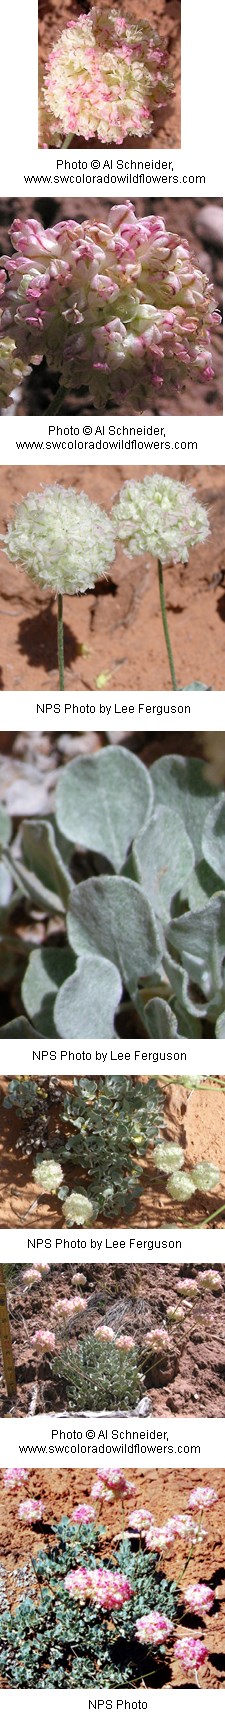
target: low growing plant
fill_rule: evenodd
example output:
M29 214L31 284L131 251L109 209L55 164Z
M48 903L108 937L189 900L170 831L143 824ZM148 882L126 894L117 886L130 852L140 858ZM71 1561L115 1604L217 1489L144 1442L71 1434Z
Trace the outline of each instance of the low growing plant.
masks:
M150 1139L156 1143L162 1132L164 1119L164 1100L162 1091L154 1078L146 1085L122 1077L118 1079L109 1077L103 1079L74 1081L71 1089L52 1086L48 1093L50 1104L58 1101L59 1106L57 1127L52 1140L50 1112L46 1104L46 1087L28 1080L10 1080L3 1105L5 1109L14 1108L21 1118L34 1124L17 1142L18 1149L35 1156L34 1179L41 1192L55 1192L62 1203L65 1220L69 1224L90 1222L105 1210L110 1217L120 1206L128 1215L141 1191L141 1171L144 1166ZM68 1176L78 1182L78 1190L69 1191ZM81 1185L85 1175L85 1187Z
M102 1535L92 1525L76 1530L65 1517L53 1530L53 1541L46 1539L46 1547L32 1563L37 1583L37 1598L25 1596L15 1611L2 1613L0 1623L0 1675L12 1688L102 1688L112 1684L114 1689L140 1683L143 1657L135 1635L136 1619L146 1610L156 1610L168 1616L174 1627L177 1618L178 1596L175 1584L167 1581L159 1567L157 1557L141 1552L137 1555L131 1552L129 1540L123 1539L119 1545L111 1570L112 1590L115 1570L130 1582L131 1598L118 1608L108 1611L92 1600L90 1612L90 1599L70 1593L65 1585L67 1577L79 1566L88 1566L88 1572L94 1573L100 1563L102 1576L109 1574L101 1559ZM159 1648L145 1651L145 1672L159 1677L165 1654L162 1631Z
M135 1409L144 1387L138 1366L135 1344L128 1352L124 1346L118 1348L116 1338L112 1341L109 1334L106 1340L94 1333L79 1340L74 1350L73 1346L62 1344L60 1352L55 1354L52 1361L52 1374L59 1382L59 1389L66 1407L76 1412L83 1412L94 1409L96 1413L102 1410L107 1412L119 1409L123 1411Z
M18 1005L17 1015L2 1027L1 1036L24 1035L102 1038L124 1035L124 1025L132 1036L157 1037L224 1037L225 1021L225 793L207 783L201 760L172 756L160 758L150 770L123 746L110 746L89 757L75 759L58 773L54 812L48 819L29 818L19 823L15 834L6 808L0 810L1 874L1 982ZM35 906L45 919L45 938L40 945L34 944L33 921ZM22 926L23 907L26 911L24 940ZM27 923L30 909L29 942Z
M32 1564L36 1594L20 1597L19 1606L2 1614L0 1622L0 1672L4 1684L18 1688L138 1687L144 1678L146 1687L160 1687L171 1674L171 1657L174 1653L185 1673L193 1673L198 1684L198 1670L206 1661L207 1647L199 1632L189 1635L185 1625L185 1612L209 1614L214 1604L215 1591L206 1583L181 1588L195 1544L204 1539L203 1514L217 1498L213 1488L198 1488L190 1495L187 1513L175 1515L159 1530L149 1509L128 1514L128 1531L116 1544L116 1553L104 1560L105 1529L93 1524L93 1499L105 1502L120 1499L123 1504L133 1489L119 1470L99 1470L93 1486L88 1520L88 1505L78 1505L69 1520L65 1517L45 1535L45 1545ZM181 1539L186 1547L186 1557L177 1581L168 1581L160 1567L160 1549ZM42 1501L27 1499L27 1522L34 1523L40 1517L44 1522L45 1510ZM4 1484L15 1496L17 1485L14 1471L5 1471ZM18 1515L26 1510L26 1501L16 1509Z

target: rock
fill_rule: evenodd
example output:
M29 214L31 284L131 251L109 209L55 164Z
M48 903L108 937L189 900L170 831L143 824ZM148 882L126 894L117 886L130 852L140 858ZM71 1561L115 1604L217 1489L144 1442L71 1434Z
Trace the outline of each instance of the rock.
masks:
M205 204L200 211L196 211L195 227L197 233L200 237L211 245L216 246L220 250L223 240L223 212L222 207L216 203Z
M140 1400L135 1407L134 1414L146 1417L153 1412L152 1410L151 1399L146 1393Z

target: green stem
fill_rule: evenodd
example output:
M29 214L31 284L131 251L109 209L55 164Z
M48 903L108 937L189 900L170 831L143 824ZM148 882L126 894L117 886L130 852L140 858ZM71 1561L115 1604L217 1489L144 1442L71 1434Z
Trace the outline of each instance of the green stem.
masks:
M166 609L165 595L162 563L160 559L158 559L158 567L159 587L161 614L164 634L168 656L173 690L177 690L177 685L173 658L170 640Z
M64 142L64 148L68 148L71 145L73 137L73 134L68 134L65 139Z
M59 386L55 396L48 406L44 411L43 417L47 417L50 418L52 413L58 412L62 408L64 411L65 399L65 392L63 387Z
M204 1227L207 1227L214 1219L224 1212L225 1208L225 1203L223 1203L215 1212L210 1214L204 1221ZM195 1226L198 1229L203 1227L203 1223L202 1222Z
M58 592L58 658L59 680L59 686L60 690L64 690L64 643L63 620L63 601L62 594Z

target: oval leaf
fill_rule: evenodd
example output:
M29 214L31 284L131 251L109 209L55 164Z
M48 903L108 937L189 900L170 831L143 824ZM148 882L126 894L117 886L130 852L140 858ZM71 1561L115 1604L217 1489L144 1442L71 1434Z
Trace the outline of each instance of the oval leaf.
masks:
M194 865L194 851L183 822L177 813L159 806L149 820L135 842L132 852L135 865L136 876L144 890L150 904L158 916L165 920L169 913L172 901L177 891L181 890L188 880Z
M73 840L75 846L81 846L108 859L115 871L119 872L125 861L133 839L144 824L150 811L153 799L149 777L145 766L124 748L115 746L99 752L95 755L74 761L62 770L59 777L56 799L56 816L58 827L69 840Z
M116 879L110 876L101 876L101 879L92 879L73 889L67 921L68 937L71 948L78 954L89 951L104 954L119 970L128 991L132 992L141 976L149 975L155 979L161 977L161 958L162 946L155 919L150 910L147 900L138 884L124 878Z
M122 987L119 973L115 966L103 958L99 958L94 954L90 953L82 956L78 961L75 971L59 990L54 1009L54 1023L59 1036L74 1038L84 1036L88 1038L110 1037L115 1035L114 1018L121 999Z
M33 951L30 956L29 961L22 985L22 1000L26 1010L35 1027L42 1033L51 1036L54 1032L53 1007L57 991L65 980L70 974L73 967L73 956L66 948L44 947Z
M208 809L218 803L218 792L207 783L204 773L204 766L198 758L188 759L184 757L168 755L153 764L151 771L151 779L154 791L154 803L156 808L158 804L163 804L182 817L186 830L194 847L196 861L200 860L202 853L202 833Z

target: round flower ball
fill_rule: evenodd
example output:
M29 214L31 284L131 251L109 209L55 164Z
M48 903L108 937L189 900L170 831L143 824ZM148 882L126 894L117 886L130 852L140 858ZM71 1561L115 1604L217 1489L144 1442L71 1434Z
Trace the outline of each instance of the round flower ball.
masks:
M197 1583L187 1587L184 1593L184 1600L187 1605L192 1611L197 1613L202 1611L207 1612L211 1612L215 1598L215 1591L211 1587L206 1584L197 1584Z
M113 142L120 145L128 135L143 136L151 133L155 111L165 104L170 86L167 68L167 54L152 26L122 16L118 10L102 11L102 4L92 8L88 17L82 15L68 24L50 53L44 76L44 100L50 113L57 122L63 134L80 135L87 140L96 136L103 143Z
M196 1638L187 1636L178 1637L174 1645L174 1653L175 1657L181 1664L185 1671L197 1670L204 1664L207 1657L207 1647Z
M63 1205L63 1213L66 1224L73 1226L74 1223L78 1225L84 1225L88 1227L93 1215L93 1207L91 1201L86 1197L84 1193L75 1191L70 1193Z
M205 509L198 501L192 488L163 474L146 475L143 480L129 480L125 482L113 507L112 515L116 534L124 543L129 557L150 553L163 563L187 563L191 548L205 541L210 531L207 513Z
M42 587L58 593L77 594L94 588L96 580L106 573L115 556L114 530L108 515L83 492L78 492L71 488L56 484L29 495L17 508L13 519L9 524L4 543L7 555L12 562L18 562L26 572Z
M111 403L114 411L153 411L162 387L169 402L173 391L181 390L186 380L202 384L213 376L211 332L221 320L216 305L213 286L194 260L187 238L167 229L163 217L153 213L139 217L129 199L111 207L106 220L89 218L82 221L65 220L45 229L38 219L15 220L10 230L11 251L2 258L2 310L3 346L12 339L16 353L26 366L37 365L45 357L47 367L57 375L57 388L65 402L72 390L75 409L83 390L84 411L93 407L102 412ZM84 543L84 571L86 551Z
M63 1180L63 1172L60 1163L52 1158L48 1159L43 1159L41 1163L35 1166L32 1176L36 1184L40 1187L42 1191L49 1193L57 1194L58 1189Z
M156 1646L161 1644L170 1637L173 1631L173 1623L165 1614L153 1609L148 1613L143 1615L136 1620L136 1630L135 1632L137 1640L142 1644Z

